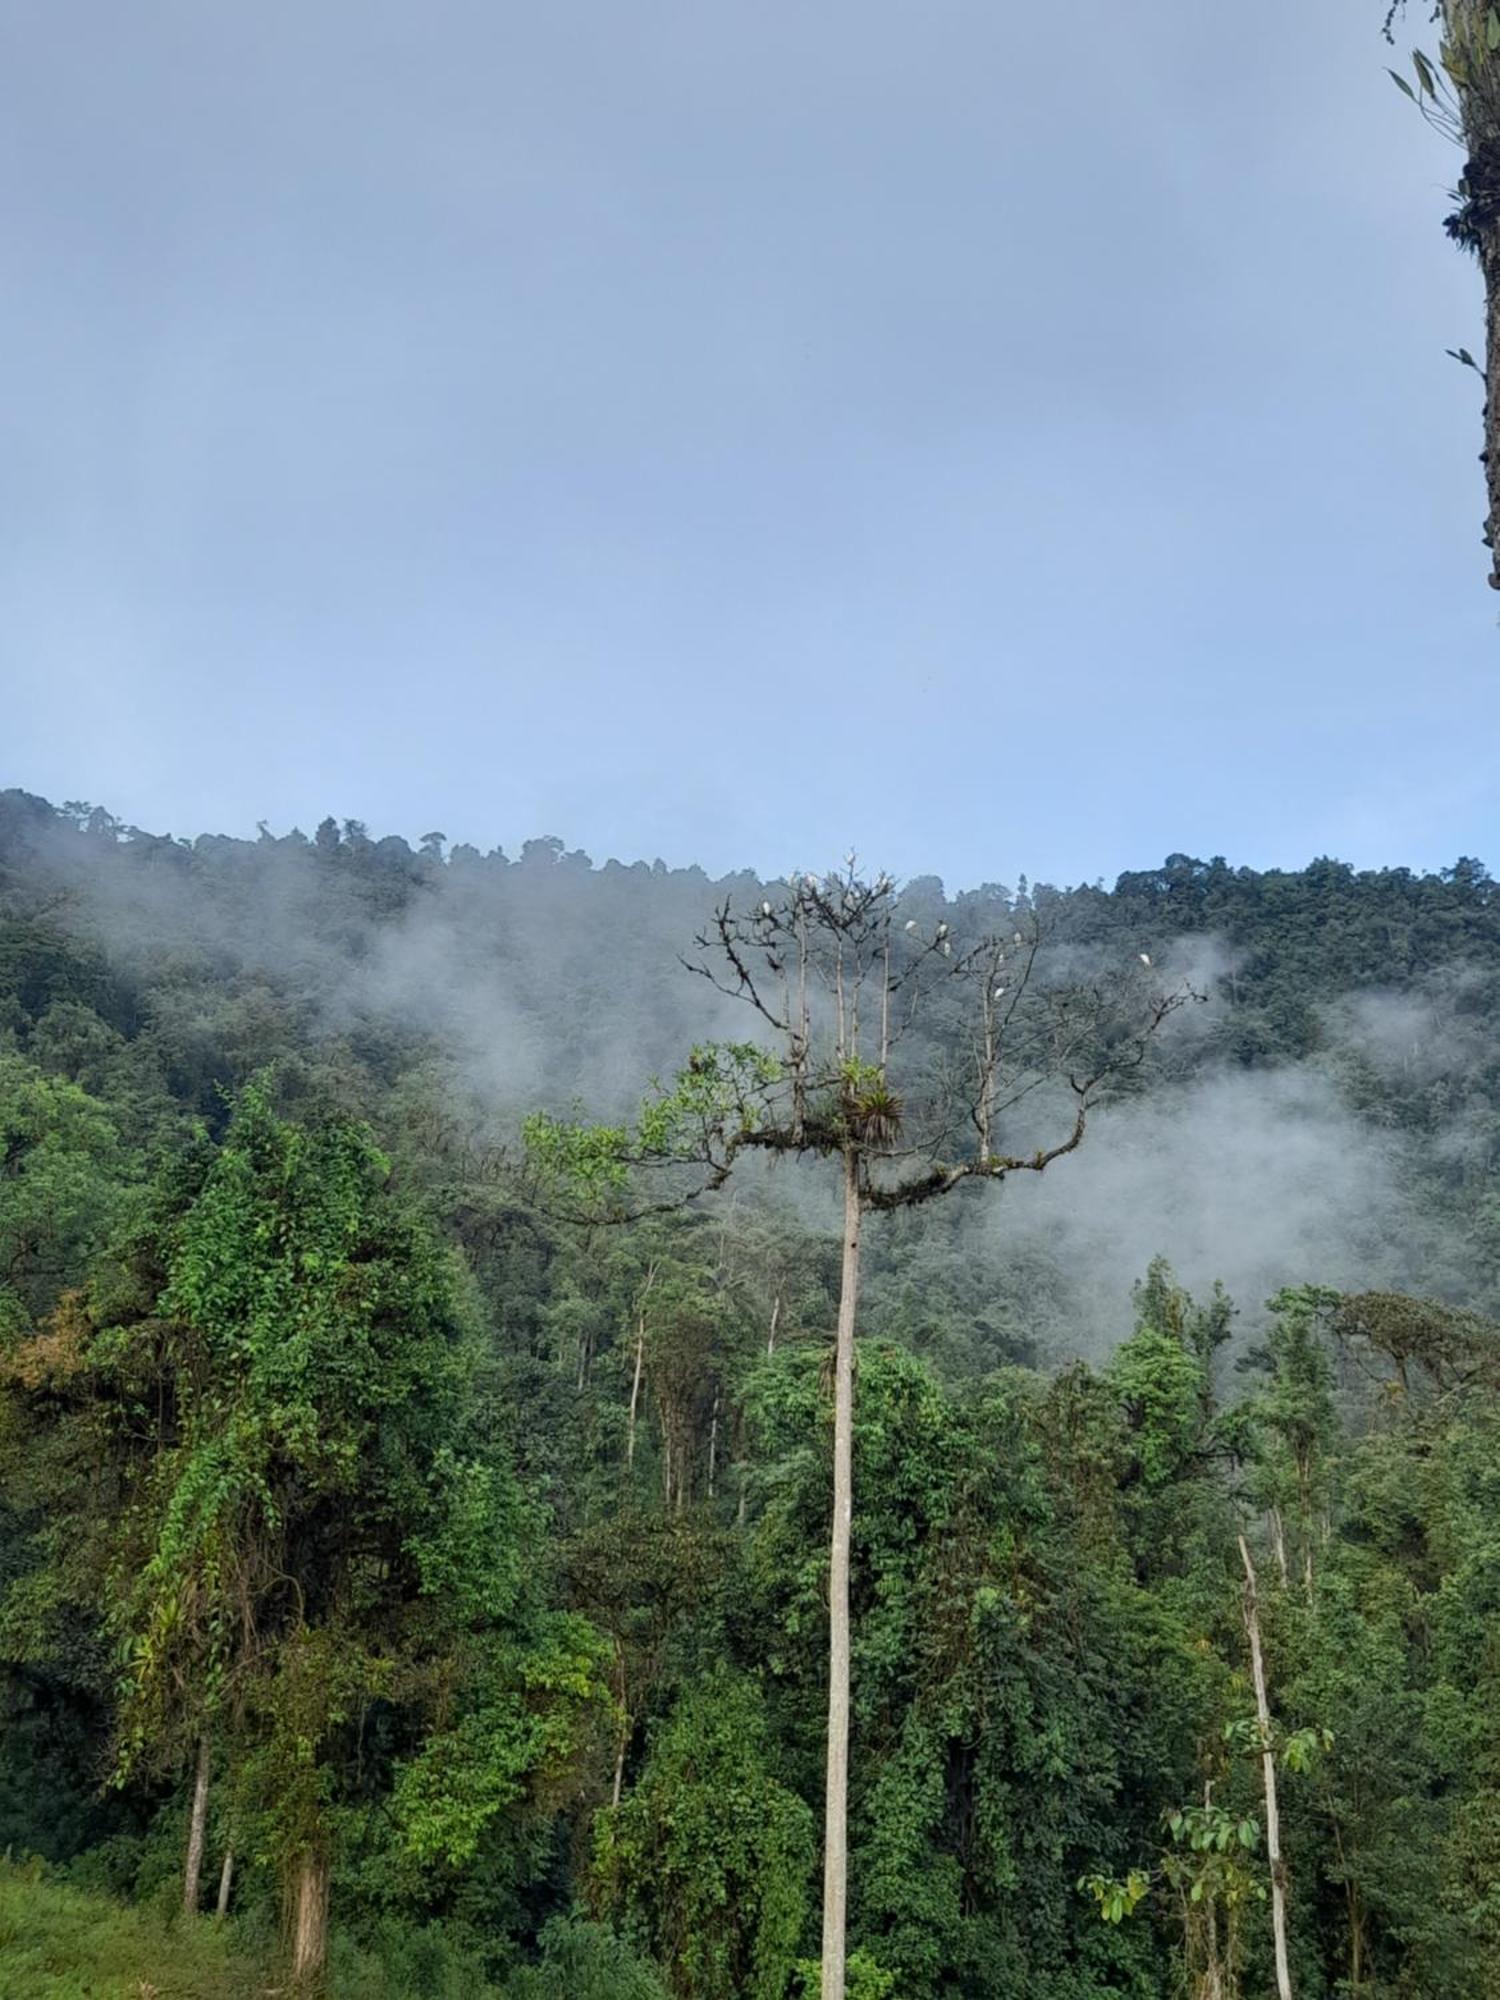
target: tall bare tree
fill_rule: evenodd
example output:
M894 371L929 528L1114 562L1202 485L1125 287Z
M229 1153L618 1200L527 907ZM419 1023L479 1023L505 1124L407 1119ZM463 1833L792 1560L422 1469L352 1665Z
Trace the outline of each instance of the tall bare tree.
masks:
M892 877L864 878L851 854L840 872L794 877L747 910L726 901L699 939L688 968L753 1011L757 1040L695 1048L674 1087L647 1102L634 1129L529 1121L528 1154L544 1176L601 1206L629 1205L637 1169L662 1167L691 1178L665 1193L664 1206L723 1186L742 1155L754 1152L837 1162L843 1198L842 1264L834 1352L833 1490L829 1556L829 1658L821 2000L844 2000L847 1920L847 1807L850 1723L850 1587L856 1327L865 1218L923 1204L970 1184L1041 1171L1079 1146L1099 1099L1143 1060L1149 1040L1190 993L1161 993L1144 954L1121 953L1121 962L1085 978L1063 952L1049 969L1040 926L1030 911L989 936L959 941L946 923L906 915Z

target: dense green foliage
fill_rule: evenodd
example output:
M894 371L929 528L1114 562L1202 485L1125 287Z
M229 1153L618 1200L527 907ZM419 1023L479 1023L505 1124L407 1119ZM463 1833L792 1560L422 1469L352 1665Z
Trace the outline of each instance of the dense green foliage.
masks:
M0 1876L0 1991L194 1994L262 1983L313 1867L331 1886L333 1991L418 2000L808 2000L816 1985L830 1420L826 1373L838 1248L792 1174L613 1227L576 1227L504 1151L527 1113L613 1188L621 1149L568 1120L617 1111L721 1024L675 962L723 885L686 870L602 868L538 842L517 863L325 825L313 839L173 843L10 793L0 817L0 1844L38 1863ZM1111 1337L1071 1322L1069 1251L979 1233L965 1204L872 1225L856 1420L850 1992L861 2000L1137 2000L1270 1991L1264 1823L1238 1536L1257 1562L1299 1996L1491 1996L1500 1984L1500 1218L1491 1175L1500 1134L1500 906L1485 871L1260 874L1178 857L1111 890L903 891L915 916L963 935L1025 905L1072 950L1174 955L1214 989L1201 1024L1162 1045L1132 1087L1165 1121L1195 1088L1315 1075L1350 1132L1401 1152L1383 1232L1407 1245L1426 1303L1305 1256L1277 1271L1274 1302L1183 1289L1143 1238ZM207 1742L205 1910L232 1848L228 1919L178 1917L193 1774ZM919 1059L957 1050L939 1005Z

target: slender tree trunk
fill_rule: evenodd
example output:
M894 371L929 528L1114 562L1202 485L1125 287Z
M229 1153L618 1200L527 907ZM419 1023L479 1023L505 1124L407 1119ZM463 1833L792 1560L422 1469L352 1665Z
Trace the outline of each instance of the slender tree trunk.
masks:
M830 1661L826 1781L824 1900L820 2000L844 2000L847 1908L847 1808L850 1713L850 1660L849 1585L852 1500L854 1341L858 1287L861 1213L858 1152L852 1145L844 1153L845 1202L842 1271L836 1342L833 1503L830 1550Z
M216 1915L221 1918L227 1915L232 1889L235 1857L232 1845L226 1848L221 1869L216 1905Z
M1194 1965L1192 1902L1188 1896L1183 1897L1185 1935L1188 1940L1188 1970L1193 1983L1193 2000L1225 2000L1224 1965L1220 1944L1217 1899L1209 1893L1201 1902L1202 1969L1195 1972ZM1204 1808L1212 1807L1213 1782L1209 1779L1204 1786Z
M211 1746L206 1733L199 1741L190 1814L183 1883L183 1904L186 1915L195 1915L199 1906L201 1876L205 1842L211 1766Z
M628 1726L622 1729L618 1742L613 1775L611 1804L615 1807L620 1806L623 1790L623 1778L629 1740Z
M643 1379L644 1351L647 1317L647 1302L657 1274L657 1266L654 1259L648 1267L638 1302L634 1367L629 1412L627 1448L627 1470L633 1469L640 1393Z
M1223 2000L1223 1982L1220 1957L1217 1912L1213 1899L1208 1897L1205 1915L1206 1962L1202 1983L1203 2000Z
M1256 1573L1246 1538L1242 1534L1238 1541L1246 1578L1244 1614L1250 1649L1259 1729L1262 1743L1262 1764L1266 1819L1267 1853L1271 1875L1272 1909L1278 2000L1293 2000L1287 1945L1287 1870L1281 1853L1275 1758L1259 1623Z
M320 1850L303 1854L299 1861L291 1888L290 1930L291 1972L294 1985L306 1990L315 1987L322 1978L327 1958L329 1906L329 1870L327 1858Z
M1272 1506L1269 1511L1269 1523L1271 1532L1273 1549L1282 1585L1287 1585L1289 1575L1287 1550L1283 1517L1279 1506Z
M643 1370L645 1325L643 1311L638 1323L631 1394L629 1408L627 1439L627 1471L632 1470L635 1455L638 1409Z
M995 1083L996 1053L993 986L987 980L982 1006L982 1043L976 1120L978 1128L979 1155L986 1160L992 1152L993 1104Z
M782 1298L779 1288L774 1296L769 1326L767 1350L768 1356L774 1355L775 1350L778 1325L782 1307Z
M791 1126L793 1139L800 1144L805 1127L806 1101L806 1071L811 1034L811 1016L808 995L808 944L805 906L799 895L797 903L798 994L796 1033L792 1040L793 1055L792 1108Z
M844 942L841 934L835 944L835 1057L838 1064L842 1065L848 1057L848 1022L844 986Z
M708 1455L707 1484L707 1496L711 1501L715 1495L719 1426L720 1420L720 1396L716 1394L713 1401Z
M891 965L890 937L888 931L883 944L881 991L881 1023L878 1065L883 1075L887 1071L890 1055L891 1037L890 1033Z
M1313 1513L1311 1498L1311 1464L1306 1456L1299 1454L1297 1462L1297 1473L1303 1542L1303 1586L1307 1602L1312 1603L1314 1594Z

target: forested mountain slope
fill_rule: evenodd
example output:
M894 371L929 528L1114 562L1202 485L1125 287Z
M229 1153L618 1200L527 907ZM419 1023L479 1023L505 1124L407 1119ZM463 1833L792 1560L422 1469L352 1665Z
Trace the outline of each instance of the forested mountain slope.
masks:
M824 1363L839 1275L832 1197L811 1165L749 1174L711 1202L595 1229L565 1222L520 1170L519 1121L536 1108L616 1118L703 1039L747 1032L739 1011L679 962L723 898L753 907L766 884L587 858L536 840L516 860L324 822L313 836L173 841L13 792L0 801L0 1843L129 1900L224 1900L243 1951L270 1957L333 1914L333 1974L359 1992L782 1999L814 1991L828 1494ZM1500 1786L1499 1207L1500 902L1485 869L1260 872L1178 857L1105 888L903 886L902 916L956 942L1020 923L1090 977L1141 957L1201 992L1068 1157L1028 1184L885 1220L871 1232L856 1434L850 1994L925 2000L1272 1992L1264 1815L1238 1536L1257 1563L1299 1995L1499 1992ZM940 1008L916 1051L936 1071L964 1054Z

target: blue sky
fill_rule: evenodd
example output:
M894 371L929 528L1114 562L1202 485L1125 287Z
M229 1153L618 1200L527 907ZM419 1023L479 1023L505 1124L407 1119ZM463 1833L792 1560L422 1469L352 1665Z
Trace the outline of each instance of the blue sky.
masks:
M318 0L146 0L132 8L11 0L0 67L3 449L0 453L0 779L179 833L311 825L326 812L492 846L551 831L595 854L730 866L818 865L855 843L873 862L950 881L1107 878L1180 849L1266 866L1332 852L1362 864L1500 857L1495 725L1500 601L1485 587L1477 384L1443 349L1479 343L1479 280L1439 228L1457 162L1384 77L1378 0L1006 9L989 0L546 0Z

